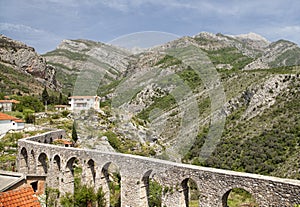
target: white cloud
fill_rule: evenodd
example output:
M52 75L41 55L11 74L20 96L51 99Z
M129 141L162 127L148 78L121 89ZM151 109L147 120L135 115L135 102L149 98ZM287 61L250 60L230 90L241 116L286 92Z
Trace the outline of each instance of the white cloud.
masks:
M3 23L4 22L0 23L0 33L5 35L11 38L22 41L28 45L33 47L39 51L37 52L43 53L50 50L54 49L55 46L60 42L62 38L50 32L34 28L26 25L19 24Z
M43 33L44 31L33 28L29 26L18 24L2 23L0 23L0 31L18 32L33 33Z
M288 25L286 26L281 26L267 27L259 29L258 32L269 38L271 41L275 41L280 39L284 39L295 42L296 43L299 45L300 45L300 25Z

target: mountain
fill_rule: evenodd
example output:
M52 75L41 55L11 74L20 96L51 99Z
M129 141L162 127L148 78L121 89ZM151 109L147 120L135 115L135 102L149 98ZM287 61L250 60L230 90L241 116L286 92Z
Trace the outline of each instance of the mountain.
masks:
M299 65L300 63L299 57L300 55L300 48L296 44L289 41L284 40L280 40L273 43L269 44L265 51L261 54L263 55L257 59L244 67L244 70L258 69L267 68L271 68L284 66L288 66Z
M101 115L101 124L93 130L102 129L92 134L99 134L99 139L103 136L120 152L140 154L213 167L299 179L299 146L300 132L299 123L300 95L299 91L300 81L298 62L293 60L299 60L298 46L288 41L279 41L272 43L255 34L232 36L219 34L201 33L192 37L184 37L165 44L131 56L126 69L119 83L110 86L110 90L102 104L105 115ZM264 67L255 65L258 59L265 63ZM221 136L215 143L208 140L215 136ZM216 148L211 148L204 143L212 144ZM211 154L201 148L212 150ZM90 125L83 121L83 127ZM120 143L116 142L116 137L120 138ZM206 153L207 157L198 159ZM254 65L250 70L247 65ZM94 142L98 144L97 137Z
M124 49L98 42L80 39L78 40L63 40L54 51L49 52L43 55L49 65L51 65L57 68L57 79L61 82L63 82L63 92L68 93L73 91L79 73L80 75L78 81L85 80L84 74L93 74L93 81L97 88L99 84L103 86L117 79L125 72L130 59L131 53ZM88 79L89 86L91 83ZM95 95L94 93L89 95Z
M4 36L5 35L0 35L0 63L1 71L0 69L1 80L0 84L1 92L14 93L20 92L27 94L32 93L30 94L40 93L45 86L54 90L60 90L60 83L56 79L56 71L54 67L47 65L46 60L35 52L34 48L28 46L23 43L16 41Z
M56 68L57 79L62 85L64 93L101 95L101 112L89 111L73 115L78 127L79 143L82 147L113 150L107 146L107 141L116 151L160 158L206 166L290 178L299 179L300 104L300 87L299 46L286 40L271 42L254 33L235 35L214 34L203 32L191 37L183 37L167 43L135 53L107 44L86 40L63 40L55 50L43 55L48 65Z

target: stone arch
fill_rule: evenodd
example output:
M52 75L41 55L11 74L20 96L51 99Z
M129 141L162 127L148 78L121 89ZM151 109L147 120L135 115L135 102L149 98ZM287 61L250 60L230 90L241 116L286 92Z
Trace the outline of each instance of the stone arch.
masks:
M48 168L49 166L48 162L48 158L46 154L44 153L42 153L38 156L37 169L36 168L38 175L45 174L49 173L48 172Z
M151 172L150 176L149 177L149 189L148 202L148 206L164 206L164 198L163 191L165 187L164 178L165 177L161 177L160 173L155 172ZM169 206L168 204L167 206Z
M199 199L200 195L199 192L199 188L196 182L191 178L185 178L181 183L181 187L180 191L181 193L181 200L180 198L181 205L179 206L183 206L187 207L191 205L194 206L199 206Z
M68 159L66 165L64 169L63 176L61 180L62 186L63 187L62 191L64 192L68 192L72 193L74 192L75 176L75 169L78 169L80 172L80 168L82 167L80 162L78 158L76 157L72 157Z
M28 159L28 155L27 151L25 147L23 147L20 152L19 165L19 171L23 173L28 173L29 171Z
M229 196L232 192L236 192L241 191L242 194L245 194L243 193L250 195L252 199L249 201L254 203L248 204L244 203L243 206L246 205L246 206L250 205L248 206L258 207L257 202L257 198L256 200L255 196L251 190L252 189L244 188L246 187L237 186L236 187L232 187L225 192L222 197L222 207L231 207L228 204Z
M114 201L120 203L121 205L121 179L120 168L115 164L111 162L107 162L102 168L101 173L101 183L102 189L105 194L106 205L107 207L111 206L112 199L114 196Z
M59 178L60 180L61 164L61 160L60 156L56 154L53 158L52 163L52 172L54 177L53 182L53 186L59 186L60 184L60 182Z
M87 166L87 169L85 171L85 183L91 186L95 186L96 172L96 168L95 163L93 159L89 159L86 166Z

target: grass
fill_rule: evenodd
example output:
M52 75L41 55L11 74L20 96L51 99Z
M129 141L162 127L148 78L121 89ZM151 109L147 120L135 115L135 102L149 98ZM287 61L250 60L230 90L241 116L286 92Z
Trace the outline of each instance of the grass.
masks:
M233 189L230 193L228 197L227 202L228 207L240 207L246 205L250 207L258 207L258 206L255 201L252 197L251 194L246 191L242 189Z
M56 50L49 52L43 55L44 56L64 56L70 59L70 60L87 61L89 57L90 56L80 53L72 52L68 50L64 49L56 49Z
M168 110L175 106L176 102L175 98L170 94L169 94L162 97L155 97L153 101L155 102L152 104L147 108L141 111L137 116L139 118L144 120L148 120L151 112L155 109L158 108L164 111Z
M188 68L177 73L182 80L193 90L201 86L202 85L202 81L200 76L194 70L189 67Z
M214 65L221 64L228 64L232 65L234 69L241 69L248 64L253 61L253 58L248 57L244 55L234 47L226 47L216 50L205 50L205 51L208 55L208 56Z
M165 55L164 57L155 64L155 66L161 66L159 67L164 68L176 65L177 66L183 63L182 62L182 61L170 55Z
M41 92L43 88L42 84L37 81L30 75L20 70L17 70L0 63L0 91L9 94L11 94L19 92L23 94L33 94Z

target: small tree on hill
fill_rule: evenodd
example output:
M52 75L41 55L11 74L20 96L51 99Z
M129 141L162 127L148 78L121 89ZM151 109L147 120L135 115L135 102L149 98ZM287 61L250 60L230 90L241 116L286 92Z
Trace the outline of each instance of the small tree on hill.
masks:
M61 104L59 105L63 104L63 97L61 92L59 95L58 104Z
M74 120L72 128L72 140L76 143L78 141L78 137L76 129L76 124L75 120Z
M42 94L42 100L43 104L45 104L49 103L49 94L48 94L46 86L45 86L43 91Z

